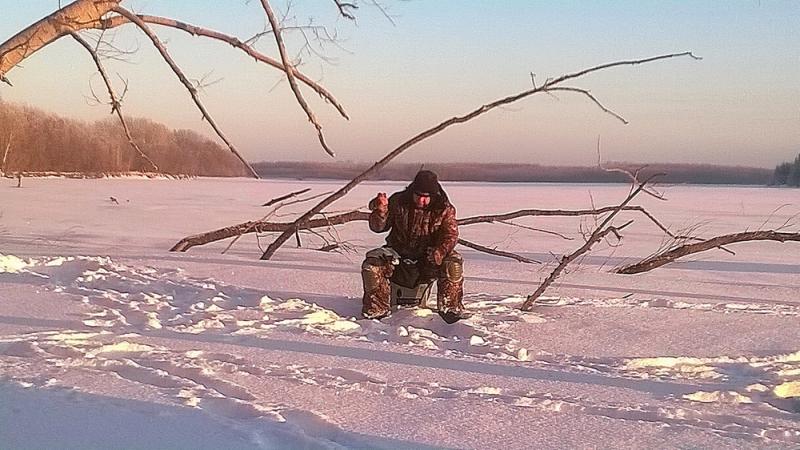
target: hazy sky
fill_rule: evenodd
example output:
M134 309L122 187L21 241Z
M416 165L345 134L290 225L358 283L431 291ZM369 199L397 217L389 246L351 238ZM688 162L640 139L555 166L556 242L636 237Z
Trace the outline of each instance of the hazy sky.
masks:
M352 119L347 122L309 90L304 91L340 160L374 161L420 131L494 100L530 88L532 72L538 81L612 61L692 50L703 61L681 58L632 67L621 67L584 77L570 85L587 88L607 106L631 121L625 126L579 95L535 96L453 128L409 150L401 161L470 161L594 165L597 139L600 135L604 160L647 162L721 163L771 167L800 153L800 0L680 1L384 0L395 26L375 6L361 5L356 24L336 17L332 0L293 0L290 14L297 24L317 23L339 33L339 47L327 45L322 51L332 62L304 52L300 69L323 84L343 103ZM170 52L191 79L221 80L205 89L202 99L228 136L249 160L330 160L317 143L314 132L278 71L253 61L228 45L157 27ZM83 119L108 117L109 108L87 104L90 82L101 95L105 90L87 53L71 39L61 39L7 74L15 86L0 85L0 97ZM147 116L175 128L191 128L211 135L185 91L143 35L129 25L112 34L117 47L140 49L125 62L108 61L109 70L130 82L123 109L127 115ZM127 0L122 3L138 13L165 15L246 38L264 29L266 22L258 0ZM0 0L0 41L5 39L57 8L58 0ZM260 51L278 57L271 35L258 41ZM289 38L293 55L297 55L302 39ZM273 2L276 9L286 12L285 1Z

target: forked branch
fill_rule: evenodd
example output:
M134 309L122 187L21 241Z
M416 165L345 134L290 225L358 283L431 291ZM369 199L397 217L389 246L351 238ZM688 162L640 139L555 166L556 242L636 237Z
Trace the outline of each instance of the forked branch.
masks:
M559 261L559 263L550 274L533 293L528 296L521 306L521 310L529 310L535 302L544 292L566 268L569 264L583 254L587 252L598 242L610 233L614 234L620 240L619 232L633 222L629 221L623 225L618 227L611 226L611 223L614 218L637 194L643 190L649 181L662 174L655 174L639 184L638 187L631 191L624 201L613 210L594 230L588 237L583 245L568 255L564 255Z
M287 70L281 62L258 51L238 38L218 31L169 18L150 15L136 14L142 21L149 24L172 28L185 32L191 35L204 37L226 43L242 51L257 61L283 71ZM301 72L294 65L290 67L295 78L314 90L317 94L331 104L344 119L350 119L344 108L334 96L325 88ZM94 23L93 27L101 29L111 29L130 22L124 16L113 16Z

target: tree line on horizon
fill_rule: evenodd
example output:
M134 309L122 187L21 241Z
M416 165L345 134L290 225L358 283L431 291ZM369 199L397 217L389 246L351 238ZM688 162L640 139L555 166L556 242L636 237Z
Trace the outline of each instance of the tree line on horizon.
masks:
M776 166L773 175L772 185L798 187L800 187L800 155L799 153L793 162L784 162Z
M471 163L397 163L383 168L374 179L404 181L411 180L419 169L423 167L437 172L442 180L455 181L511 182L558 182L581 183L627 183L631 180L623 173L605 170L597 166L547 166L532 164ZM606 168L620 168L632 172L639 170L639 176L643 179L655 173L666 173L658 182L671 183L768 185L773 174L770 169L738 166L724 166L705 164L653 164L645 166L631 163L614 162L605 164ZM263 178L321 179L352 179L371 164L354 162L310 162L284 161L280 162L260 162L252 165Z
M154 168L132 148L118 122L112 118L89 122L66 118L30 106L11 103L0 99L0 174L39 172L106 174L137 172L152 173ZM248 176L248 172L234 156L218 144L192 130L171 130L162 124L143 118L129 118L128 122L132 135L140 147L159 168L158 173L173 175L206 176ZM424 167L438 172L441 179L451 181L612 183L629 181L626 175L593 166L546 166L534 164L473 163L425 163ZM760 168L703 164L653 164L645 166L640 173L642 177L658 172L667 173L660 181L670 183L772 185L800 186L800 154L794 161L781 163L772 171ZM252 164L260 176L267 178L320 179L351 179L366 169L370 164L350 161L336 162L269 161ZM383 168L374 179L409 181L423 165L418 163L397 163ZM605 166L634 171L643 165L615 162Z
M128 123L132 136L140 148L158 167L158 171L131 147L118 121L112 118L89 122L62 117L34 107L7 102L0 99L0 171L4 174L41 172L96 174L109 174L135 172L158 173L173 175L206 176L247 176L247 172L232 154L213 141L191 130L172 130L161 124L144 118L129 118Z

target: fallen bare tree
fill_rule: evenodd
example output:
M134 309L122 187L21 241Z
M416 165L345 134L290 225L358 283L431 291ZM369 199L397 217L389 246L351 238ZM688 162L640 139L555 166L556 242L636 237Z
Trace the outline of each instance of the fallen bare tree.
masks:
M753 241L771 241L784 242L793 241L800 242L800 232L785 232L773 230L761 230L736 233L718 236L698 242L682 245L654 255L634 264L619 268L615 272L621 274L635 274L649 271L674 261L685 256L702 252L730 244Z
M512 222L509 220L525 217L564 217L597 216L624 211L642 214L668 236L674 239L680 237L673 234L647 210L637 205L625 205L621 206L607 206L594 209L564 210L525 209L502 214L473 216L457 220L460 226L499 223L526 228L539 232L554 234L566 239L570 238L547 230L535 229ZM242 235L256 233L285 232L292 226L292 222L274 222L265 220L274 214L275 209L260 220L246 222L190 236L185 237L173 246L170 251L184 252L195 246L199 246L233 237L233 241L225 250ZM368 212L356 210L335 215L314 219L305 223L303 227L296 230L297 232L331 227L352 222L367 221L369 216ZM458 243L478 251L501 257L510 258L524 263L539 264L540 262L514 253L492 248L460 238ZM285 199L293 197L292 193L278 198ZM298 201L309 201L317 196Z

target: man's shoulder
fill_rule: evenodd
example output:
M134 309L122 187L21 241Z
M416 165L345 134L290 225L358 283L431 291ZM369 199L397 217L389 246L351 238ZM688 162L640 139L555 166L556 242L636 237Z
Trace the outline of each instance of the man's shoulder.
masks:
M405 194L405 191L400 191L393 193L389 198L390 205L391 204L399 204L403 202L403 198Z

